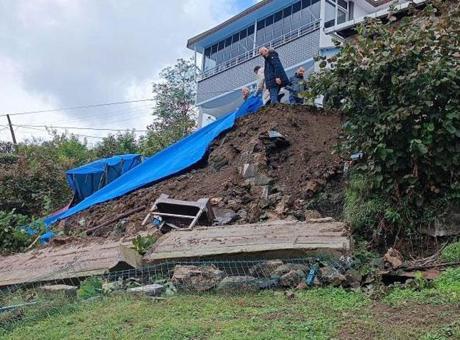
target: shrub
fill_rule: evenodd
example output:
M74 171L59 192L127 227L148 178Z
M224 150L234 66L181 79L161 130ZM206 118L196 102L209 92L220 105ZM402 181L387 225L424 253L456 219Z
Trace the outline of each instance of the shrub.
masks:
M446 248L444 248L441 254L441 258L445 261L450 262L455 262L460 261L460 241L448 245Z
M20 251L31 243L31 236L26 233L22 227L28 223L29 221L27 217L20 214L16 214L14 210L10 211L11 212L0 211L0 253L5 253L9 252Z
M99 278L95 277L90 277L81 283L80 287L78 290L78 296L82 299L86 299L100 295L102 292L102 282Z
M309 82L312 97L327 93L327 105L341 110L345 115L343 149L347 155L361 150L366 156L365 160L354 167L354 171L364 178L370 189L368 209L378 215L369 220L383 220L382 229L388 236L397 237L401 230L408 232L423 223L428 223L446 208L446 203L460 200L459 168L460 164L460 43L460 4L451 2L434 1L421 10L411 9L411 13L395 24L396 16L390 15L386 23L371 18L358 28L358 35L353 42L344 44L338 56L322 60L320 66L324 70L313 76ZM385 200L383 219L376 208L381 198ZM356 207L349 202L349 207Z

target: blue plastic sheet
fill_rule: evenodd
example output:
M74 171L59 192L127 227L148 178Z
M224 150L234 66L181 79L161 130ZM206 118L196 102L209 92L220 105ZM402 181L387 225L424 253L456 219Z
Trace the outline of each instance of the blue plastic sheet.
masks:
M123 174L142 163L142 156L137 154L128 154L124 155L120 155L109 158L100 159L90 163L66 172L67 180L68 183L74 193L75 201L79 202L88 197L98 190L110 183Z
M200 161L205 155L209 146L219 135L233 127L236 119L259 110L262 105L262 101L260 97L256 96L252 96L245 101L238 110L225 116L206 126L156 154L146 160L138 166L119 177L107 185L68 210L59 214L51 216L45 219L45 224L48 226L60 220L73 215L95 205L120 197L138 189L160 181L183 171L189 168Z

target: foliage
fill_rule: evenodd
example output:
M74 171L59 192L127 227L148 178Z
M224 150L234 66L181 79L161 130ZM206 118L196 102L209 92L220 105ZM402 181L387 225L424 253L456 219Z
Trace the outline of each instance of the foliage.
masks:
M449 262L455 262L460 261L460 241L450 244L444 248L441 254L441 257L444 261Z
M97 144L94 148L95 156L98 158L103 158L112 156L116 155L127 154L134 154L141 153L141 146L138 140L134 131L127 131L122 133L120 132L116 134L110 134L106 137L103 138L101 142Z
M401 229L428 222L444 209L449 201L460 201L459 167L460 163L460 34L460 4L435 0L421 10L411 9L413 15L404 17L395 25L396 16L390 15L386 24L371 18L358 28L358 36L351 42L344 45L337 57L323 58L320 66L324 70L311 77L309 84L312 97L327 93L326 105L342 110L346 118L344 126L345 137L343 148L348 155L361 150L366 156L365 161L355 166L354 170L365 178L370 187L370 200L383 198L389 204L385 208L383 216L376 216L373 223L379 221L382 232L396 237ZM373 201L370 206L373 210L377 202Z
M160 74L161 81L153 84L153 90L155 105L153 109L154 122L148 127L149 131L143 141L143 150L148 154L152 154L166 147L190 133L195 125L195 121L196 109L194 105L196 92L196 85L195 80L197 72L196 68L192 60L179 59L175 65L162 70Z
M133 246L132 248L137 251L140 255L145 255L149 249L153 246L157 239L154 235L149 235L145 236L139 235L134 239L132 241Z
M102 280L96 277L90 277L81 283L80 287L78 290L78 297L82 299L87 299L100 295L102 292Z
M442 272L440 276L434 280L431 286L427 285L425 281L422 285L419 283L416 289L403 288L399 287L394 289L385 297L384 301L393 306L397 306L412 301L419 303L428 304L460 303L460 268L450 268L443 272ZM421 281L420 278L417 280Z
M29 221L28 217L20 214L16 214L14 210L10 211L11 212L0 211L0 253L7 252L11 252L20 250L27 246L31 243L31 236L26 233L22 227L28 223Z

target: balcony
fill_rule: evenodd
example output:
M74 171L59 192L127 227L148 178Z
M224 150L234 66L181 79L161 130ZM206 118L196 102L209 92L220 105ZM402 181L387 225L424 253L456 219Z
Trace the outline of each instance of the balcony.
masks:
M276 49L286 44L303 36L307 35L320 28L320 19L300 27L274 39L260 46L258 46L238 56L228 60L220 64L215 67L205 71L199 76L198 80L203 80L223 72L234 67L244 63L254 58L259 56L258 49L263 46Z

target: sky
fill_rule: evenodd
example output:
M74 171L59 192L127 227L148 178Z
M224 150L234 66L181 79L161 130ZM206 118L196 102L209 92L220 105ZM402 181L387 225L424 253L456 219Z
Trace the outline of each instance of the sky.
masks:
M174 64L177 59L192 56L193 52L185 48L187 39L208 29L254 4L256 0L33 0L0 0L0 140L11 140L6 118L2 114L70 107L151 98L151 83L158 80L158 73L164 67ZM151 121L151 102L140 102L129 104L11 116L18 141L22 141L33 136L45 138L47 134L43 128L33 127L38 125L57 126L71 126L116 129L144 129ZM74 130L67 131L86 136L90 144L96 142L109 131Z

